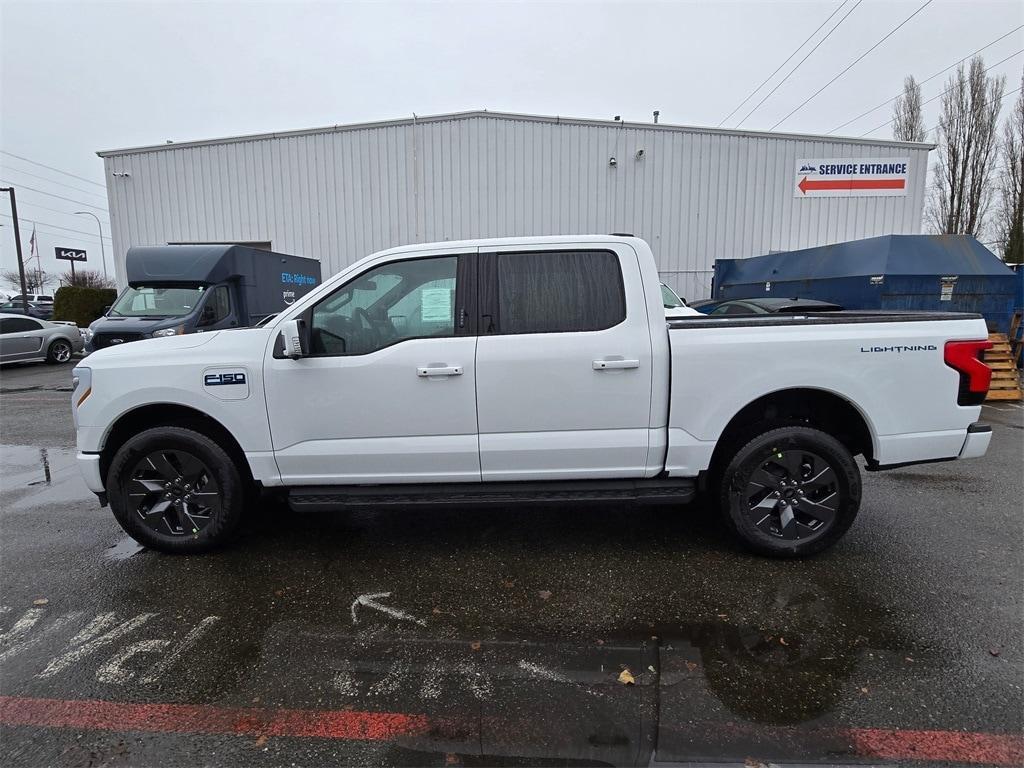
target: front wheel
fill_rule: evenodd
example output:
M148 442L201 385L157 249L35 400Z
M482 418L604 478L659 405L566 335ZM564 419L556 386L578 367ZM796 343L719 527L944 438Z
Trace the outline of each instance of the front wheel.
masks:
M763 432L736 452L722 475L719 492L724 522L753 551L770 556L795 557L816 553L834 544L853 523L860 506L861 484L859 470L851 454L838 440L819 430L806 427L784 427Z
M223 544L237 527L242 513L245 488L239 472L232 459L218 444L202 433L180 427L159 427L144 431L127 441L116 453L107 475L107 489L112 510L117 520L129 535L141 544L164 552L187 554L203 552Z

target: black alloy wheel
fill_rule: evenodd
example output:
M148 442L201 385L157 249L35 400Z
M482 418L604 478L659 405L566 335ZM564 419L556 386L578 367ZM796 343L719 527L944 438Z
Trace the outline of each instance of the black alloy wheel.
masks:
M746 490L749 518L757 528L767 534L784 539L810 539L821 534L834 520L840 504L837 474L825 459L813 452L795 449L780 449L773 445L771 455L749 477Z
M734 453L721 476L720 503L724 522L751 549L761 554L790 557L812 554L831 546L848 530L859 510L861 493L860 471L850 452L842 443L823 431L807 426L787 426L763 431Z
M132 501L135 513L147 527L158 533L175 536L194 535L204 529L221 509L220 490L213 473L198 457L184 450L159 450L145 456L134 465L127 484L128 496Z
M166 553L191 554L209 551L227 542L239 525L248 499L253 498L247 476L243 479L244 465L230 455L218 440L197 429L175 426L158 426L146 430L128 439L115 453L106 474L106 488L111 509L118 522L130 536L143 545Z

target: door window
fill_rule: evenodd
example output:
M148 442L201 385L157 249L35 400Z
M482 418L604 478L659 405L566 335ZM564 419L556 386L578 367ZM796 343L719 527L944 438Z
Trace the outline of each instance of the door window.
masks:
M310 324L312 353L322 355L356 355L367 354L407 339L455 336L456 281L458 266L458 256L416 259L394 262L372 269L344 285L314 307Z
M524 252L498 253L497 260L499 331L504 334L523 334L592 331L610 328L625 320L626 310L622 277L618 257L610 251L570 251L566 252Z
M218 286L209 293L205 304L202 311L202 316L201 323L203 326L215 324L227 318L230 313L230 296L228 286Z
M24 333L38 330L42 327L40 323L30 318L3 318L0 322L0 334Z

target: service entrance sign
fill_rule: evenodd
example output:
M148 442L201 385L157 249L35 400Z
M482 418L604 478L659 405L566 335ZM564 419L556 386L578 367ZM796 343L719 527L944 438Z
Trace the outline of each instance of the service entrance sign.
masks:
M909 158L862 159L858 158L833 159L801 159L797 160L794 193L797 198L826 197L866 197L907 196Z

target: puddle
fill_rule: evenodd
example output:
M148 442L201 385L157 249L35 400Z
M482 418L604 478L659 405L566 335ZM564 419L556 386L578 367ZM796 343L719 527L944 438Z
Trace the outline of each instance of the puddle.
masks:
M104 558L111 561L121 561L126 560L139 553L145 551L146 548L129 537L126 537L108 548L104 553Z
M74 449L30 446L0 445L0 493L19 496L14 502L5 502L5 508L16 509L77 500L88 502L95 498L87 488L77 468Z

